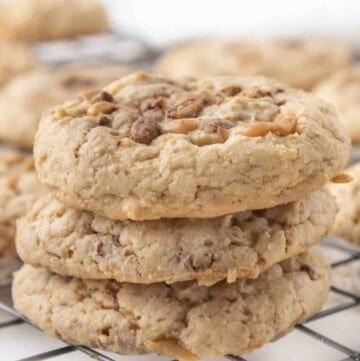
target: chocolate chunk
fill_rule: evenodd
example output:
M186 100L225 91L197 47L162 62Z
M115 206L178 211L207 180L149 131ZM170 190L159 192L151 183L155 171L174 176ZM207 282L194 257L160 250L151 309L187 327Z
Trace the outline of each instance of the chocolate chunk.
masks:
M99 119L98 120L98 124L101 126L107 126L111 125L111 121L112 121L111 117L107 115L101 115Z
M94 102L106 101L107 102L113 102L114 100L113 96L109 93L105 91L100 91L100 92L96 94L96 95L92 97L91 101Z
M144 117L142 117L133 123L130 132L130 137L136 142L148 145L157 137L161 134L160 126L156 121L148 119Z

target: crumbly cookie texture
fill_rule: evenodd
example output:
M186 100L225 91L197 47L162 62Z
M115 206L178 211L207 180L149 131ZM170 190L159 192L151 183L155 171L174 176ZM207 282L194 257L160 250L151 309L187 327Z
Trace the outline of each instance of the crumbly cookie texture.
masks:
M42 268L37 268L27 265L15 274L13 286L13 297L15 308L43 330L68 342L100 348L105 350L127 354L155 352L183 360L195 360L199 357L214 356L229 354L240 354L248 352L289 332L296 323L300 322L320 310L328 294L329 286L329 270L323 259L314 253L305 253L299 256L274 265L254 280L241 279L231 284L222 281L211 287L199 286L194 282L177 283L170 285L159 283L148 285L140 285L104 280L84 280L56 275Z
M4 85L11 79L16 76L20 74L34 69L39 67L35 59L26 45L20 43L12 42L0 41L0 87Z
M170 49L162 55L155 66L155 72L173 77L191 76L200 77L212 75L263 75L276 78L291 86L308 90L313 88L320 81L350 63L350 50L342 44L331 41L316 39L308 39L296 41L274 40L231 41L218 39L204 39L204 40L192 42Z
M15 223L18 218L24 216L30 209L36 200L46 192L44 187L39 182L36 174L32 157L24 154L12 151L1 151L0 154L0 254L11 257L15 256Z
M334 104L337 108L341 116L341 120L342 120L349 133L353 143L360 143L360 120L359 122L360 114L360 64L356 64L356 65L342 70L322 82L315 90L315 94Z
M35 142L34 153L40 179L60 201L75 208L86 209L113 219L149 220L164 217L194 217L207 218L247 210L267 208L297 200L320 187L341 171L348 157L350 140L330 105L304 92L287 88L273 80L255 77L219 77L179 82L140 72L125 77L96 93L89 92L77 99L58 106L43 116Z
M209 285L226 278L228 282L233 282L239 277L254 278L270 266L296 254L303 252L321 239L328 233L335 217L336 207L333 197L327 191L318 191L311 194L301 201L265 210L251 211L210 219L164 219L156 221L113 221L91 213L68 208L48 196L38 201L29 214L18 222L16 242L18 253L25 263L44 267L56 273L90 279L114 279L120 282L143 283L165 282L170 283L181 281L196 280L201 284Z
M334 183L330 183L328 187L331 193L335 196L339 209L339 210L332 228L332 233L336 236L340 237L350 242L360 245L360 163L359 163L346 169L346 173L352 177L352 182L342 184Z
M26 42L59 39L60 38L68 38L107 30L108 25L105 10L100 0L71 0L70 6L68 0L11 0L11 1L0 4L0 18L1 22L0 37L3 39L24 41Z
M0 94L0 139L12 142L26 148L32 148L35 134L37 130L39 121L43 112L60 103L77 96L79 93L89 89L101 88L110 82L130 72L130 68L126 66L119 66L107 65L96 67L78 67L74 66L54 71L43 71L33 72L16 78L6 86Z

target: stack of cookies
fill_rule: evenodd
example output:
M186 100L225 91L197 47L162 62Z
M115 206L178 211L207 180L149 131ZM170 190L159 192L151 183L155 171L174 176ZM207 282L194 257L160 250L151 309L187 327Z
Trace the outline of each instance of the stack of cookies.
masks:
M259 77L222 77L177 81L143 73L135 73L111 84L100 91L84 93L78 98L57 107L43 116L36 138L34 152L39 177L52 193L38 201L28 215L19 222L16 241L18 252L26 264L15 276L13 288L14 307L42 329L70 343L86 345L124 354L158 353L184 360L195 360L201 357L248 352L287 333L295 325L321 309L329 291L329 269L325 262L310 249L328 233L336 212L335 201L322 186L340 173L348 157L350 141L331 106L307 93L289 88L275 81Z

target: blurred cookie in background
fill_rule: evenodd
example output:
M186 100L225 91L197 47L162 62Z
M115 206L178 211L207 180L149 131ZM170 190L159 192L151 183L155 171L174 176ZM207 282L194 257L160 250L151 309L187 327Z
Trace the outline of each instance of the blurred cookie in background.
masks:
M26 214L30 209L36 200L42 195L46 193L45 187L40 184L37 177L32 156L20 152L1 150L0 153L0 256L11 257L15 257L16 254L14 238L15 240L16 220Z
M291 86L307 90L311 89L322 80L331 74L347 65L350 61L350 51L345 45L331 41L316 39L310 39L289 41L283 40L234 40L204 39L184 44L184 45L172 48L159 58L155 66L155 71L161 74L176 77L188 76L229 75L263 75L279 79Z
M315 94L334 104L337 108L345 125L349 132L353 143L360 143L360 63L351 66L338 72L322 82L315 90Z
M360 245L360 163L358 163L347 169L346 172L352 179L350 182L341 184L335 183L329 183L328 188L335 197L338 205L339 210L332 229L332 234L354 244Z
M95 89L100 88L112 81L130 72L130 68L124 65L86 66L88 67L78 65L64 68L57 70L43 70L27 74L18 77L4 87L0 95L0 139L17 145L26 148L31 148L41 114L56 104L61 103L76 96L83 91L90 89Z
M30 71L38 66L37 62L31 53L29 48L24 44L18 43L16 42L0 41L0 87L6 83L12 78L24 72ZM0 25L0 33L1 31L1 23Z
M27 42L68 38L95 33L107 30L108 24L105 10L100 0L13 0L1 4L0 11L0 38L23 41Z

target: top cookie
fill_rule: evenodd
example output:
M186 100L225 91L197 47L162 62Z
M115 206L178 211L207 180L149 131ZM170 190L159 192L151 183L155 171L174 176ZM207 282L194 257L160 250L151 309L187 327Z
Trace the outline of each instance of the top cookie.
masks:
M35 41L48 40L73 37L81 35L99 32L107 29L107 20L104 8L99 0L59 0L13 0L1 4L0 9L0 19L1 23L0 34L0 38L23 41Z
M310 39L299 41L271 40L231 41L217 39L191 42L171 49L160 58L155 67L156 71L164 75L177 77L188 76L193 76L197 77L217 75L262 75L276 78L291 86L309 90L314 87L318 82L349 63L350 57L350 51L342 44L331 41Z
M351 67L342 70L332 76L319 85L315 90L315 94L333 103L338 109L342 120L349 133L353 143L360 143L360 63Z
M342 184L330 183L328 187L330 191L335 197L338 203L339 211L336 217L332 232L336 236L338 236L350 242L360 245L360 162L346 170L346 173L350 175L353 179L351 182Z
M266 208L300 199L313 190L318 189L342 169L348 157L350 142L332 107L304 92L291 89L269 79L252 77L222 77L180 82L143 73L136 73L118 80L99 93L87 93L75 100L59 106L43 116L36 139L34 152L40 180L48 186L59 200L75 208L87 209L113 219L128 219L140 220L175 217L213 217L245 210Z
M90 88L98 88L103 86L123 75L130 72L129 68L125 66L120 66L109 65L101 67L81 67L75 66L53 71L38 71L23 75L18 77L5 86L0 94L0 139L14 143L23 147L31 148L41 115L46 110L59 103L76 96L80 92Z
M7 83L10 79L19 74L33 69L33 68L37 67L37 64L29 49L24 45L19 43L11 42L0 41L0 87Z

